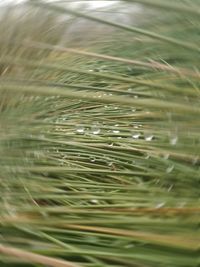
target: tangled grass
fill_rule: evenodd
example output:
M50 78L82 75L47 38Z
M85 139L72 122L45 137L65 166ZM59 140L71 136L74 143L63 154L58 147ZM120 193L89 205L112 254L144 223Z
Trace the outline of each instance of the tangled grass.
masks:
M200 7L198 1L192 0L188 2L179 1L167 2L156 0L123 1L122 5L129 5L136 2L142 4L142 15L147 18L135 26L121 24L87 12L79 11L54 3L36 0L28 1L29 12L35 11L33 18L21 22L14 17L11 25L3 18L1 25L1 32L8 26L10 35L6 35L1 43L0 112L0 149L1 161L0 170L1 184L0 213L1 229L0 260L1 266L108 267L136 266L141 267L189 267L198 266L199 226L199 169L200 143L199 132L200 128L199 53L199 19ZM69 17L69 14L112 29L112 39L106 32L103 41L96 36L96 42L88 42L87 46L82 47L76 44L76 48L58 44L64 29L63 24L56 22L60 15ZM45 15L40 22L41 14ZM35 27L31 23L36 22Z

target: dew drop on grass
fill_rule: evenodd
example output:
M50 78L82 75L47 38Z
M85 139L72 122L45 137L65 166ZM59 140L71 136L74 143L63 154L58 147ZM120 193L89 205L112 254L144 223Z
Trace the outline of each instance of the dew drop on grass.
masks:
M172 186L171 184L167 190L169 193L172 189L173 187L173 183Z
M91 130L94 135L98 135L99 134L101 130L99 126L97 125L93 125L91 128Z
M136 132L132 134L132 138L134 139L138 139L141 135L140 133Z
M163 206L167 203L163 202L160 202L162 203L158 203L155 208L159 209L160 208L165 207Z
M136 246L132 243L125 245L125 248L131 248Z
M174 169L174 165L171 165L167 167L166 172L167 173L171 173L173 170Z
M95 157L91 157L90 160L91 162L95 162L96 160L96 158Z
M149 159L150 157L151 156L147 153L145 156L145 159Z
M82 126L78 126L76 130L77 133L82 134L85 132L85 128Z
M90 200L90 202L94 204L98 204L98 200L94 199Z
M116 130L111 131L116 134L120 133L120 131L115 129Z
M154 137L154 135L148 134L145 135L145 140L148 141L152 141Z
M175 145L177 144L178 138L177 136L172 136L170 140L170 144L174 146Z

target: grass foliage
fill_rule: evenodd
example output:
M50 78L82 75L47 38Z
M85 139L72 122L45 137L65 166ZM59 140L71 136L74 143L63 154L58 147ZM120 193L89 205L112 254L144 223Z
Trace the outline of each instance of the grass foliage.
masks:
M18 14L17 7L7 7L1 17L0 70L0 180L1 184L0 191L0 265L7 267L27 266L80 267L168 267L198 267L199 226L200 138L200 123L199 24L200 5L198 0L182 1L141 0L135 1L129 0L118 3L118 11L141 3L138 23L125 24L101 12L95 12L70 8L70 4L63 5L55 2L50 3L40 0L30 0ZM70 30L77 21L86 23L77 42Z

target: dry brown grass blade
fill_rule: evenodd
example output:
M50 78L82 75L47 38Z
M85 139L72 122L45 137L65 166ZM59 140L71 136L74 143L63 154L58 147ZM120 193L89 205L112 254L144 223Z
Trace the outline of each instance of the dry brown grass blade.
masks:
M11 247L0 244L0 253L12 257L16 257L22 259L23 261L27 261L29 262L42 264L53 267L80 267L80 265L79 265L62 260L50 257L39 255L34 253Z

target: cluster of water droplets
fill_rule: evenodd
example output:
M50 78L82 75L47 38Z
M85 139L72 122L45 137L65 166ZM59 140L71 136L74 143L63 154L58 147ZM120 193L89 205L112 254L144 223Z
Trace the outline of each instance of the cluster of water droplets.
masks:
M149 133L143 133L140 131L133 131L132 134L132 138L135 139L143 139L149 142L150 141L152 141L155 137L153 134Z
M109 134L114 134L113 137L116 136L117 139L126 138L138 139L142 139L148 142L149 142L155 139L155 135L151 133L142 131L142 129L139 129L143 126L141 124L135 125L134 126L135 131L128 132L125 127L123 131L123 127L118 124L114 124L113 126L109 126L107 127L104 125L99 124L101 123L93 123L91 126L80 124L76 126L76 130L75 130L77 134L90 134L97 135L102 134L102 130L103 132L107 132Z
M99 135L101 132L101 125L99 123L95 123L90 126L90 127L82 125L78 125L76 128L76 133L79 134L84 134L86 133L95 135Z

